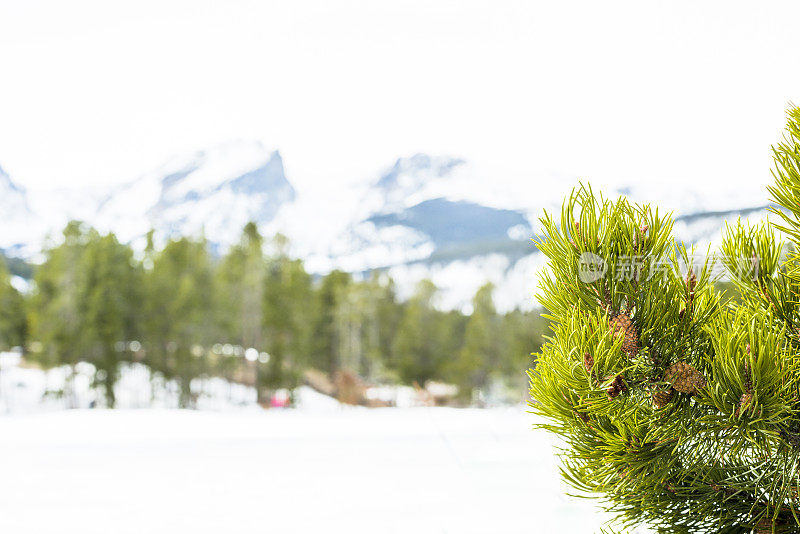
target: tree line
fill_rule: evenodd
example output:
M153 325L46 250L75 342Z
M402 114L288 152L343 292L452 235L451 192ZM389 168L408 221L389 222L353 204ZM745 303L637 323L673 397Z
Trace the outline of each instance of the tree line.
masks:
M539 311L496 312L490 283L480 288L474 296L472 314L436 309L437 288L431 281L422 281L408 300L400 301L391 277L379 272L359 277L337 270L316 278L306 271L301 260L289 257L287 239L279 234L266 240L252 222L244 227L240 240L221 257L214 256L205 240L180 236L157 248L152 231L141 255L109 233L105 234L74 220L63 230L63 239L45 250L43 262L35 267L30 291L21 293L12 286L8 269L0 262L0 349L24 346L27 360L46 368L91 363L95 368L94 386L104 395L107 406L115 405L115 387L123 363L137 362L148 366L153 376L179 384L180 406L193 406L192 379L215 376L256 386L259 402L265 402L276 389L293 389L308 379L309 370L330 379L343 372L369 384L424 384L434 381L457 385L460 403L472 402L480 392L503 391L521 400L526 386L525 370L532 365L530 354L541 346L545 325Z

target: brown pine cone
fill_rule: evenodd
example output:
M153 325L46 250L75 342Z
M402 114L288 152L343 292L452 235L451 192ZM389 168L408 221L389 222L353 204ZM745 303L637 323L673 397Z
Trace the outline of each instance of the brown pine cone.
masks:
M773 522L769 518L765 516L760 519L754 526L755 534L773 534ZM774 532L785 532L780 522L776 522Z
M689 364L682 362L676 362L665 371L665 380L671 383L672 387L676 390L683 393L694 394L699 390L706 386L706 381L702 374Z
M748 409L753 396L751 393L745 393L740 396L739 404L735 412L735 417L739 417L740 413L744 410Z
M635 356L638 351L638 331L631 321L630 317L624 313L620 313L610 320L610 327L612 334L616 335L621 334L625 335L622 347L623 352L631 356Z
M666 391L660 390L655 390L652 395L652 401L654 406L658 409L664 408L674 397L675 390L671 388Z
M752 375L749 363L750 362L746 359L744 363L744 372L745 370L744 384L746 392L752 392ZM750 351L750 347L748 343L747 348L748 356Z
M620 394L623 393L628 389L621 375L617 375L607 389L607 394L610 400L616 397Z
M594 367L594 358L587 352L586 352L583 359L584 367L587 373L591 375L593 367Z

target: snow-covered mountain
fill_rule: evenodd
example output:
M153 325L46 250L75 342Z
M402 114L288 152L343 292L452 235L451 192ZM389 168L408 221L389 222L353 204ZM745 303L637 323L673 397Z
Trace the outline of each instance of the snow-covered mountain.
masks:
M152 228L163 238L179 235L205 235L212 244L224 246L237 239L243 226L251 220L263 226L271 222L281 207L295 199L295 190L285 176L282 159L278 151L265 149L259 142L232 142L182 157L175 158L150 173L111 191L99 202L96 212L88 220L103 229L114 231L125 241L136 240Z
M501 308L533 304L533 291L536 278L535 271L541 261L530 239L534 234L532 220L527 211L519 208L512 202L504 202L495 184L479 173L464 159L418 154L400 158L364 187L352 193L358 200L339 216L347 221L330 240L305 253L309 266L322 271L336 268L352 272L364 272L374 269L386 270L397 282L401 297L409 297L419 279L430 278L441 288L440 305L445 308L468 307L472 295L485 281L492 281L497 287L495 296ZM292 225L281 226L283 232L294 238Z
M544 210L558 214L563 199L576 182L533 179L508 183L462 159L417 154L400 159L380 173L359 195L360 200L351 209L349 224L324 245L306 254L313 263L354 272L384 268L399 284L401 296L408 296L417 281L429 277L441 289L440 304L445 308L456 307L468 309L471 296L486 281L494 282L496 303L500 309L534 305L538 272L545 262L530 239L541 232L539 220ZM664 184L615 185L603 191L609 197L624 195L637 202L658 204L662 213L670 211L674 214L676 238L703 246L718 244L724 221L735 221L738 217L760 219L766 214L766 192L755 183L751 191L706 191L700 186L690 188Z
M351 215L349 225L330 245L326 253L339 268L352 271L388 267L416 262L433 262L467 258L499 251L506 253L516 244L525 243L519 250L532 252L528 240L532 235L532 226L523 211L494 207L483 202L475 184L471 184L470 168L464 160L418 154L411 157L399 159L389 168L363 193L356 212Z
M26 246L38 237L41 231L40 225L30 206L26 189L12 181L9 175L0 166L0 249L4 249L14 255L30 253Z
M468 308L471 296L486 280L495 283L498 308L533 305L537 273L543 262L530 238L536 234L542 210L559 211L563 196L576 183L548 179L506 180L463 159L422 154L399 158L372 179L348 190L297 193L285 172L281 155L257 142L235 141L173 159L131 182L102 191L67 190L31 195L0 170L0 247L13 254L33 256L46 233L56 234L69 218L83 219L103 231L114 231L120 239L140 248L143 236L152 228L163 239L176 235L204 235L219 253L237 240L247 221L256 221L265 235L280 231L290 238L295 254L305 259L308 270L318 274L337 268L360 274L376 269L387 271L398 283L401 296L410 295L419 279L430 278L442 289L440 306ZM656 202L664 211L674 211L676 235L687 242L716 243L723 221L743 217L762 218L767 195L757 186L751 194L702 191L699 187L636 185L606 189L608 195L624 194L638 202Z
M26 190L12 181L7 173L0 166L0 210L3 214L5 220L12 220L23 217L29 216L30 212L27 201Z

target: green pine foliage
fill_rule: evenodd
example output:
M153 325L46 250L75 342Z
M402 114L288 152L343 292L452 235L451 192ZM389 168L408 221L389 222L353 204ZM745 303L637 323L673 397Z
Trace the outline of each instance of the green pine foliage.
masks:
M780 223L768 222L752 228L739 223L726 229L720 256L713 260L706 251L689 250L673 238L671 218L648 206L633 205L623 198L613 201L594 194L589 187L579 187L564 204L559 220L546 213L542 220L546 236L537 244L550 263L542 282L540 300L547 309L552 331L537 357L539 365L529 372L532 410L544 419L537 426L560 436L563 477L581 495L600 499L622 529L647 524L664 533L697 533L800 532L800 316L798 308L800 265L795 251L800 243L800 110L790 110L787 137L775 149L775 185L769 188ZM724 296L714 285L714 260L723 264L735 297ZM790 239L788 247L777 240L777 231Z

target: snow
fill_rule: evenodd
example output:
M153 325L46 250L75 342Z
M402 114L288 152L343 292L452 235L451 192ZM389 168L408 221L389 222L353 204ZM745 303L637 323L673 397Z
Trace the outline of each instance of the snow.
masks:
M264 410L255 406L254 390L215 379L196 384L203 391L196 411L175 410L177 391L168 384L155 397L155 408L135 408L150 403L149 376L142 365L124 366L116 392L121 410L86 409L97 397L90 385L93 366L80 363L73 379L77 409L65 410L65 399L42 393L63 387L68 367L47 371L20 367L19 353L0 354L0 532L82 534L264 532L297 533L467 533L595 532L607 517L595 507L596 502L567 497L556 466L553 438L545 432L531 430L536 418L522 406L489 409L411 408L369 408L346 406L305 386L295 391L297 408Z
M518 307L525 310L533 309L537 303L534 297L539 279L539 274L546 261L543 254L529 254L512 264L507 256L499 254L490 254L471 258L467 260L455 260L445 264L427 264L423 263L403 264L388 269L389 274L397 283L398 298L407 299L413 294L417 282L423 279L430 279L439 289L435 305L442 310L457 309L471 314L471 302L478 289L489 281L495 285L494 300L497 309L501 312L506 312Z
M18 291L22 293L28 293L31 288L31 283L27 280L21 277L12 274L10 281L11 285Z
M275 210L283 203L289 202L294 194L289 182L283 182L267 193L256 188L248 191L232 191L231 182L265 166L272 165L272 171L280 173L279 178L284 179L281 160L277 151L267 149L258 141L236 140L211 147L206 150L175 157L156 169L123 186L109 192L103 202L93 210L88 210L85 217L104 230L115 231L123 241L133 241L152 228L168 236L178 233L194 236L205 235L212 243L228 245L239 239L243 225L252 220L263 223L273 218Z
M174 187L169 187L165 194L170 201L178 201L191 192L206 193L219 187L222 177L237 177L264 164L273 155L259 141L235 140L216 146L211 149L197 153L187 160L178 158L171 163L173 172L179 172L196 166L197 170L190 172L186 178L177 182Z
M96 369L91 363L79 362L72 371L67 365L45 371L20 366L21 361L16 353L0 353L0 413L16 414L63 410L65 408L88 408L94 406L104 406L104 397L92 384ZM175 408L179 407L179 385L174 381L165 381L158 376L152 377L149 368L144 365L123 363L120 368L120 375L115 387L116 406L120 408L142 408L146 407ZM214 377L193 379L191 387L197 398L197 407L204 410L226 411L252 407L257 399L253 388ZM57 392L70 391L69 395L62 395Z
M0 530L5 532L116 533L322 532L333 533L470 533L593 532L604 519L589 502L566 497L553 461L552 445L545 434L530 430L533 417L520 408L483 410L427 409L342 409L337 411L283 410L217 413L170 410L78 410L0 417L0 504Z

